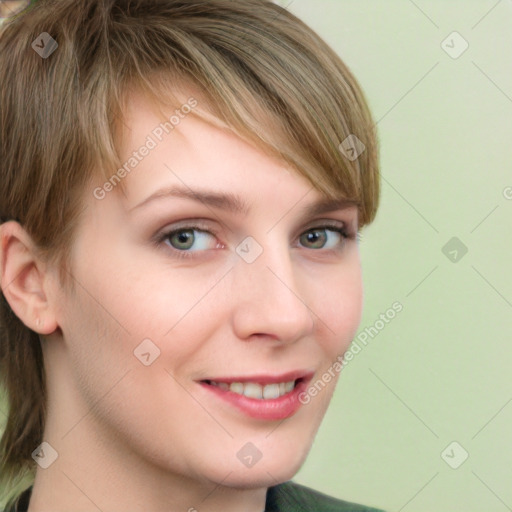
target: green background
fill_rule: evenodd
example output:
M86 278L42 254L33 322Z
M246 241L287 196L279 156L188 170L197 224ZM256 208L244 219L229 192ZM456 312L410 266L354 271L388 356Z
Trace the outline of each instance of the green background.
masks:
M512 403L512 382L510 378L512 331L512 201L505 198L504 191L512 185L511 160L512 94L512 2L508 0L438 1L414 0L286 0L281 2L321 34L349 65L363 87L378 126L381 149L382 201L376 222L364 230L361 248L364 273L365 305L360 332L371 326L398 300L404 309L373 338L342 371L341 379L309 457L294 480L332 495L393 511L416 512L497 512L512 510ZM454 236L469 249L467 254L457 251L457 262L451 261L442 249ZM456 30L470 46L457 58L453 58L442 48L442 42L452 54L461 48L461 41L448 36ZM463 449L469 456L456 470L449 466L459 461ZM455 440L461 447L445 450Z

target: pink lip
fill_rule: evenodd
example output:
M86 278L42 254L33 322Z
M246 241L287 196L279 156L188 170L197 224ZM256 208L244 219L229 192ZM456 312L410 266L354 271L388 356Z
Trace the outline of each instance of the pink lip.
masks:
M263 375L255 375L248 377L220 377L198 382L208 394L212 394L216 397L233 406L248 416L252 418L260 419L270 421L281 420L289 417L296 413L302 404L299 400L299 395L307 389L308 384L312 378L314 372L297 371L299 372L291 372L277 376ZM274 383L287 382L300 379L293 390L285 395L275 399L260 399L250 398L218 387L207 383L210 381L230 383L235 382L255 382L263 385Z

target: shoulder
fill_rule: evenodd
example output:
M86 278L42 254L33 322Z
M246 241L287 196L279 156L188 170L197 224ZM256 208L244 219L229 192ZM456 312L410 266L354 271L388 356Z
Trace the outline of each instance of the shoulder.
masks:
M337 499L296 483L289 481L269 488L267 494L266 508L264 512L370 512L383 512L381 510Z
M265 512L383 512L382 510L369 507L359 504L349 502L337 499L296 483L289 481L269 488L267 494ZM4 512L26 512L31 494L32 487L28 487L15 501L15 502L5 509Z

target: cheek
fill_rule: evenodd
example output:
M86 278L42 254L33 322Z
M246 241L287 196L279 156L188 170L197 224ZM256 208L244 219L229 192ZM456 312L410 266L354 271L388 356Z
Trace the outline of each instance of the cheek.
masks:
M174 262L167 264L164 256L156 258L148 256L148 249L126 247L123 251L118 250L115 258L110 257L105 261L102 270L90 269L89 285L94 290L94 296L102 298L102 304L126 331L130 333L134 341L154 337L167 343L172 336L173 331L180 328L182 322L194 318L198 327L204 322L203 308L210 307L213 300L217 307L220 303L215 288L229 267L214 266L181 267Z
M68 345L69 355L69 362L72 367L72 375L76 380L79 388L83 390L91 403L98 399L94 395L102 388L106 389L130 367L131 363L132 339L105 309L109 305L101 306L81 290L66 308L66 324L63 329L64 336Z
M318 328L325 332L325 339L329 339L328 348L330 356L337 355L346 349L354 337L361 321L363 302L363 290L362 279L359 265L354 264L337 272L333 272L328 278L324 279L324 286L315 288L315 306L311 308L317 316Z
M191 279L188 273L174 269L164 276L154 270L141 269L141 262L136 266L126 259L116 258L111 253L101 258L102 266L90 262L75 269L74 274L83 286L77 285L76 295L68 300L63 315L65 322L63 332L70 345L70 360L77 383L91 405L97 398L97 394L107 389L127 372L131 372L128 380L139 379L137 387L148 385L159 370L165 383L171 378L163 371L166 365L174 368L187 367L187 362L194 358L203 341L208 337L210 324L203 318L217 318L215 314L205 315L206 308L212 303L211 298L202 299L216 282L211 275L204 278ZM136 358L144 346L143 352L151 351L150 357L158 356L149 368Z

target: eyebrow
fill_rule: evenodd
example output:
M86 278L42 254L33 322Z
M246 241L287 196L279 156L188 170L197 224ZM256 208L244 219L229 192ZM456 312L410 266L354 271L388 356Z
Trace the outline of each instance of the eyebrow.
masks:
M182 198L200 202L207 206L218 209L241 215L247 215L250 209L248 204L240 197L235 194L228 192L218 192L207 190L195 190L174 185L176 186L166 187L158 190L145 199L140 203L129 209L130 212L144 207L157 200L172 198ZM339 210L347 208L351 206L359 206L359 201L342 198L335 199L325 198L317 201L301 209L301 214L305 218Z

